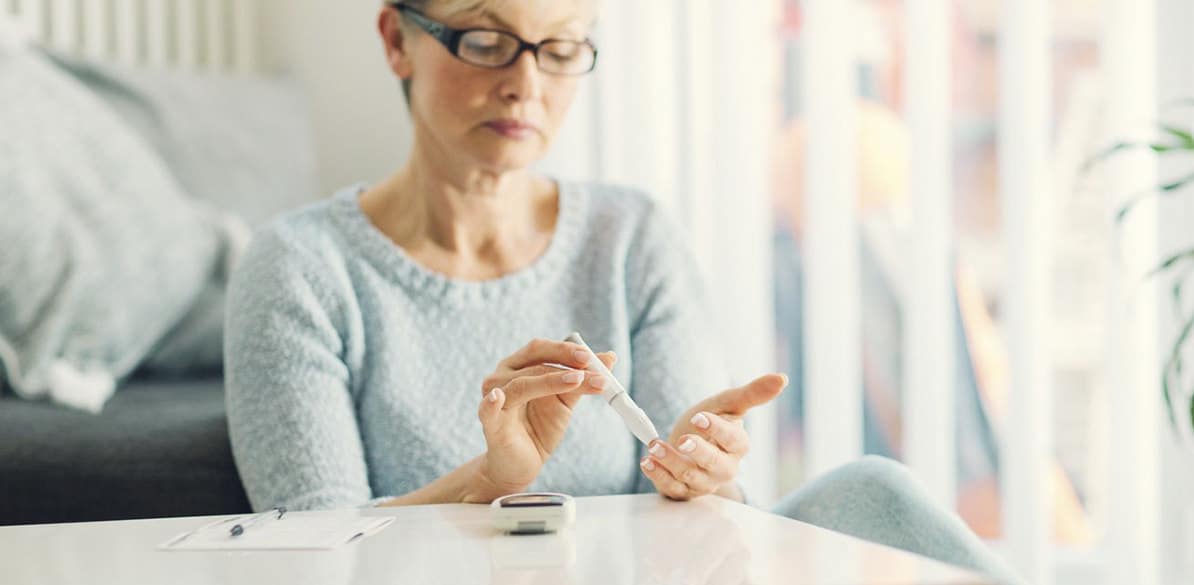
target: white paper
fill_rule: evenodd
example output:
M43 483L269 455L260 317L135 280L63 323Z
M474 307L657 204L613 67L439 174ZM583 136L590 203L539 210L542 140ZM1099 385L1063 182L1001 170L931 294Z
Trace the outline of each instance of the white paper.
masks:
M393 517L372 517L324 515L287 515L280 519L273 519L247 526L241 535L234 537L230 535L230 529L236 523L248 520L252 515L218 520L191 532L182 533L159 545L158 549L168 551L271 550L328 550L357 539L366 537L383 529L393 521Z

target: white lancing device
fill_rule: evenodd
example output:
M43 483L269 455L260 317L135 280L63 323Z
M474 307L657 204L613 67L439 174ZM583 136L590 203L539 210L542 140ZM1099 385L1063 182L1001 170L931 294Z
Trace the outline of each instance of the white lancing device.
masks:
M631 432L645 445L659 438L658 432L646 414L631 398L626 390L584 341L577 332L572 332L564 341L580 345L589 355L589 362L585 369L605 377L606 383L600 395L604 401L617 412Z

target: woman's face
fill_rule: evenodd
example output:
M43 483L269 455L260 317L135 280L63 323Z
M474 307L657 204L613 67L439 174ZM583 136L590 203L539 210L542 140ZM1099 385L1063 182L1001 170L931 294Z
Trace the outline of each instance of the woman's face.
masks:
M531 51L523 52L515 63L501 69L488 69L466 63L453 56L445 46L409 22L402 28L403 46L390 61L396 73L411 80L410 103L418 142L443 163L499 173L528 167L545 154L573 101L580 77L554 75L541 72ZM428 2L421 12L431 19L456 29L487 28L508 31L533 44L546 39L585 40L593 19L589 0L482 1L477 9L446 14L442 3Z

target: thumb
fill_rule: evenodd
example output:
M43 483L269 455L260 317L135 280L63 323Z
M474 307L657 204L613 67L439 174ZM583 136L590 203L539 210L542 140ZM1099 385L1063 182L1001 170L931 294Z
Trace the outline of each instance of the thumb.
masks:
M496 430L500 423L501 413L506 401L506 397L504 391L499 388L495 388L485 395L482 399L478 409L478 417L482 425L484 433L488 439L491 432Z
M703 410L707 410L717 414L726 414L734 416L743 416L752 408L765 404L777 397L788 383L788 377L783 374L768 374L758 378L743 386L726 390L704 401Z

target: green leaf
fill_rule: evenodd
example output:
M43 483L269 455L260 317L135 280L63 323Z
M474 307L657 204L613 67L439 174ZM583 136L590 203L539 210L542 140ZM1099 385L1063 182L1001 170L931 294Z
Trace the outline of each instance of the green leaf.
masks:
M1162 389L1167 414L1171 424L1176 426L1176 412L1173 404L1172 395L1171 374L1176 374L1180 371L1181 351L1186 341L1194 328L1194 315L1191 315L1185 322L1177 339L1174 343L1168 360L1162 372Z
M1156 189L1160 194L1171 194L1194 181L1194 172L1176 180L1156 186ZM1120 208L1115 217L1115 222L1121 223L1134 206L1154 194L1153 192L1145 192L1133 196Z
M1186 264L1180 273L1173 277L1173 307L1175 319L1179 320L1182 318L1183 306L1182 302L1183 298L1182 293L1184 286L1189 280L1190 276L1194 273L1194 264Z
M1083 173L1089 172L1091 168L1117 153L1126 150L1134 149L1142 147L1143 143L1119 142L1089 157L1083 164L1082 169Z
M1144 194L1139 194L1134 196L1120 208L1115 217L1116 223L1122 223L1127 215L1138 203L1152 195L1151 193L1146 193Z
M1181 318L1182 302L1182 292L1185 279L1185 275L1184 275L1175 280L1171 290L1171 295L1173 308L1176 320Z
M1171 182L1165 183L1159 186L1159 189L1164 192L1171 192L1179 189L1194 180L1194 172Z
M1182 144L1167 144L1159 142L1119 142L1093 155L1085 161L1082 167L1082 173L1089 172L1092 168L1118 153L1125 151L1147 148L1157 154L1161 154L1173 152L1190 150L1194 149L1194 145L1187 147Z
M1162 376L1162 382L1163 396L1167 417L1172 427L1176 427L1176 419L1173 406L1172 397L1172 391L1170 387L1170 371L1171 365L1167 365Z
M1194 247L1174 254L1170 256L1154 269L1147 274L1151 277L1168 270L1178 263L1187 260L1194 259ZM1178 287L1181 286L1179 281Z
M1188 267L1175 278L1172 290L1173 308L1175 319L1182 320L1182 291L1188 277L1194 272L1194 268ZM1180 381L1184 370L1183 366L1184 362L1181 358L1181 347L1180 342L1174 348L1173 358L1170 360L1175 378ZM1168 371L1163 375L1166 379L1163 384L1168 412L1172 413L1172 406L1168 394ZM1194 429L1194 410L1191 410L1191 425ZM1170 414L1171 424L1176 425L1175 417ZM1194 402L1191 402L1191 409L1194 409ZM1189 253L1194 253L1191 249Z
M1194 136L1190 132L1175 126L1169 125L1162 125L1162 131L1181 140L1181 147L1187 150L1194 149Z

